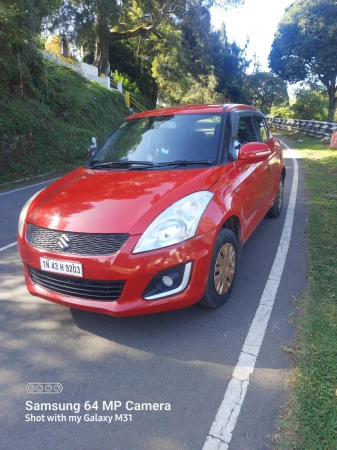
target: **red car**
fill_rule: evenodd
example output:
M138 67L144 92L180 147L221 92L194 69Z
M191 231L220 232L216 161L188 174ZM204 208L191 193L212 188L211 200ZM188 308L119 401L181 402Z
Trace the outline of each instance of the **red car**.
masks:
M184 106L150 111L131 116L112 132L94 153L87 164L66 175L35 195L24 205L19 219L18 234L19 250L24 264L25 278L28 290L32 294L66 306L118 316L127 316L160 312L187 307L198 302L209 308L217 308L227 300L233 288L236 276L240 249L266 215L278 216L282 209L285 168L280 141L272 137L263 114L252 106L234 105Z

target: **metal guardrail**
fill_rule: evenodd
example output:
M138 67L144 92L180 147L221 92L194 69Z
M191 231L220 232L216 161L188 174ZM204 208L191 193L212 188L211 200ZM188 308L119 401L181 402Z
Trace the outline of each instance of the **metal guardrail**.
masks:
M337 123L332 123L319 121L307 120L290 119L276 118L272 118L268 117L267 120L270 126L277 129L292 130L299 131L304 134L324 140L330 141L333 132L337 130Z

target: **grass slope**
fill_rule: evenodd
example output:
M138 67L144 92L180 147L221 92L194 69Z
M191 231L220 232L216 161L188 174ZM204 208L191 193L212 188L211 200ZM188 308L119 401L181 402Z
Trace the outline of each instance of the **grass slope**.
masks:
M281 438L277 445L277 449L326 450L337 450L337 150L328 149L327 145L315 139L302 135L290 133L281 133L289 139L298 153L305 172L305 182L307 194L308 226L308 291L296 301L300 314L297 320L298 338L293 349L295 367L293 379L294 385L293 394L286 416L281 419Z
M110 91L94 82L90 82L70 69L58 67L46 62L44 88L29 98L11 95L0 86L0 186L18 179L22 179L40 174L65 172L85 162L87 157L86 151L94 135L100 141L121 121L130 113L125 106L123 96L118 92Z

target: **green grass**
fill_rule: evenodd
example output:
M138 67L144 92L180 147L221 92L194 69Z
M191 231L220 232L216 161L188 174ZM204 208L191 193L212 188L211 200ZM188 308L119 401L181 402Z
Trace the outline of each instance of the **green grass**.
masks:
M47 173L52 174L64 172L70 170L86 161L87 155L86 151L94 135L100 141L121 121L129 114L128 110L125 106L123 96L118 92L110 91L94 82L90 82L72 70L46 63L46 67L44 89L29 98L12 95L0 85L0 188L18 179L23 179Z
M316 139L299 134L274 131L275 133L285 135L298 152L305 172L305 181L307 200L308 224L307 234L308 258L308 288L305 294L297 299L299 316L296 320L298 334L293 349L295 367L292 379L293 386L291 399L287 407L287 412L280 420L280 431L276 447L280 450L291 449L312 450L337 450L337 150L328 149L328 145Z

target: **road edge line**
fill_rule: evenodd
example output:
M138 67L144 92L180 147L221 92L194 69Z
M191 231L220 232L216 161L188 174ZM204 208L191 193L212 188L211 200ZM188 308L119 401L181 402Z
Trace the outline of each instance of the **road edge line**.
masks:
M49 180L47 180L42 182L27 186L10 191L0 193L0 196L6 195L12 193L23 190L28 188L33 187L46 183L54 181L59 179L61 177L59 177Z
M1 248L0 247L0 252L4 251L9 248L14 246L18 244L17 243L16 241L12 243L7 245L8 246L5 246Z

